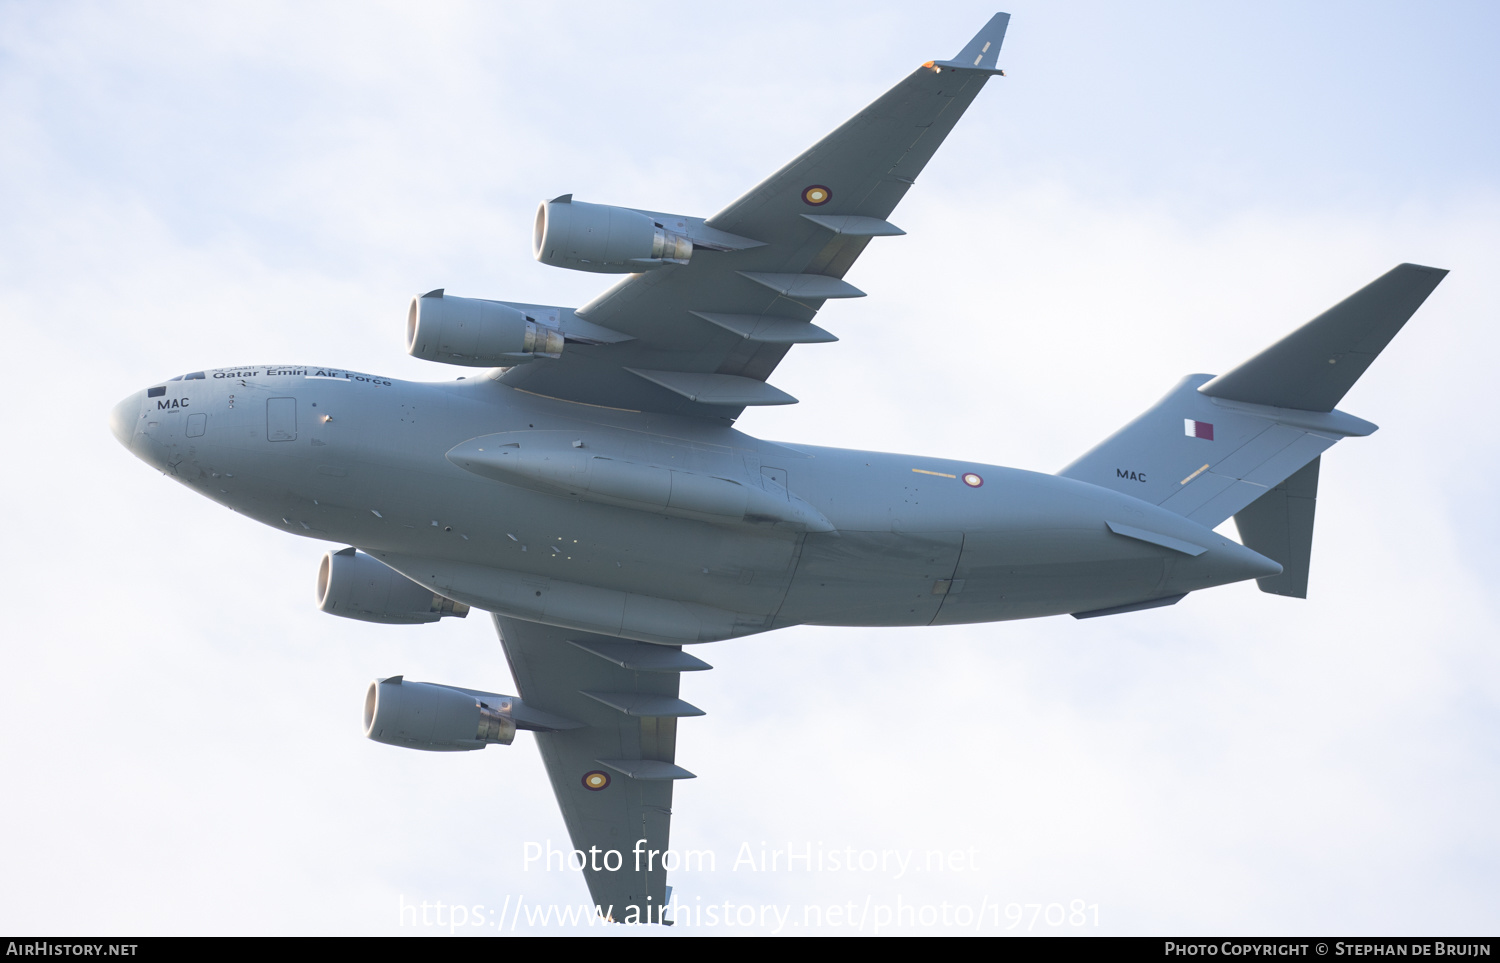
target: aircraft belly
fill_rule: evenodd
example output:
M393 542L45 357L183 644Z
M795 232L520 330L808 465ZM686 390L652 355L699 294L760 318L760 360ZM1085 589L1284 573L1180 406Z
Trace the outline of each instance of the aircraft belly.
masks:
M804 541L798 568L774 624L778 627L803 623L851 626L868 625L892 626L930 624L938 613L959 559L965 536L957 532L903 533L846 531L835 534L809 534Z
M400 472L387 472L386 482L405 489L404 497L392 497L381 518L359 517L358 532L347 532L347 539L443 595L483 609L534 621L648 641L697 642L764 631L784 597L795 563L798 535L759 527L741 531L717 525L531 491L476 477L444 463L445 470L401 484Z
M416 515L414 531L405 528L406 518L397 510L392 519L403 531L371 532L368 545L648 596L663 597L770 616L781 602L794 564L796 537L790 533L733 532L716 525L537 493L498 484L471 485L459 479L452 502L430 508L442 524L435 526Z
M673 645L713 641L765 631L769 626L769 616L741 612L678 599L628 592L531 573L519 572L436 558L425 558L375 550L369 554L438 594L499 615L618 638Z

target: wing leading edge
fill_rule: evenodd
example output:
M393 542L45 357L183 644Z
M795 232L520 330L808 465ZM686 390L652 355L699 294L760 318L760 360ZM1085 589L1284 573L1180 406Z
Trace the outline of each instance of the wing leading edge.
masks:
M827 299L863 296L863 292L842 280L872 238L903 233L886 220L992 74L1010 15L996 14L953 61L929 61L848 121L706 222L707 227L759 243L742 250L695 249L690 263L630 276L576 312L578 317L631 338L613 343L571 345L560 359L515 366L499 376L500 382L542 395L597 405L735 420L747 405L786 404L796 399L764 383L793 344L834 340L811 321Z

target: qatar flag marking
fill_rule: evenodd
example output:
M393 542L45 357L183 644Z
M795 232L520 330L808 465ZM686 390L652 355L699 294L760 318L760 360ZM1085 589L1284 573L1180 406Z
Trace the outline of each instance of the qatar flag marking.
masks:
M1189 419L1185 419L1184 423L1186 436L1209 440L1214 440L1213 424Z

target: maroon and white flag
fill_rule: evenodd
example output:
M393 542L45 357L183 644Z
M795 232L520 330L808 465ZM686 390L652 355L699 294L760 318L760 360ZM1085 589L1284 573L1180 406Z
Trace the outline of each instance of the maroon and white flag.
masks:
M1185 432L1186 436L1209 440L1213 440L1214 436L1213 431L1213 424L1189 419L1185 419Z

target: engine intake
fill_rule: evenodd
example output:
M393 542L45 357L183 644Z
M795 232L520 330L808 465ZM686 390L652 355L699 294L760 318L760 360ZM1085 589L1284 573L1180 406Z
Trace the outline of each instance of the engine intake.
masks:
M637 210L573 201L570 194L540 204L536 216L533 245L535 259L548 265L596 273L635 273L659 268L671 264L687 264L692 255L693 242L686 237L669 231L650 215Z
M431 683L409 682L397 676L371 682L365 699L364 726L366 737L385 744L428 751L464 751L480 749L492 744L511 745L517 728L514 718L515 700L508 697L480 696L455 688Z
M558 358L564 347L564 337L560 331L540 323L510 305L486 300L445 296L441 289L412 299L408 312L406 333L408 354L426 360L475 367L509 366L539 358Z
M445 617L466 617L470 606L436 594L369 555L347 548L341 551L325 553L320 564L317 585L319 609L326 613L359 620L387 624L414 624L435 622Z

